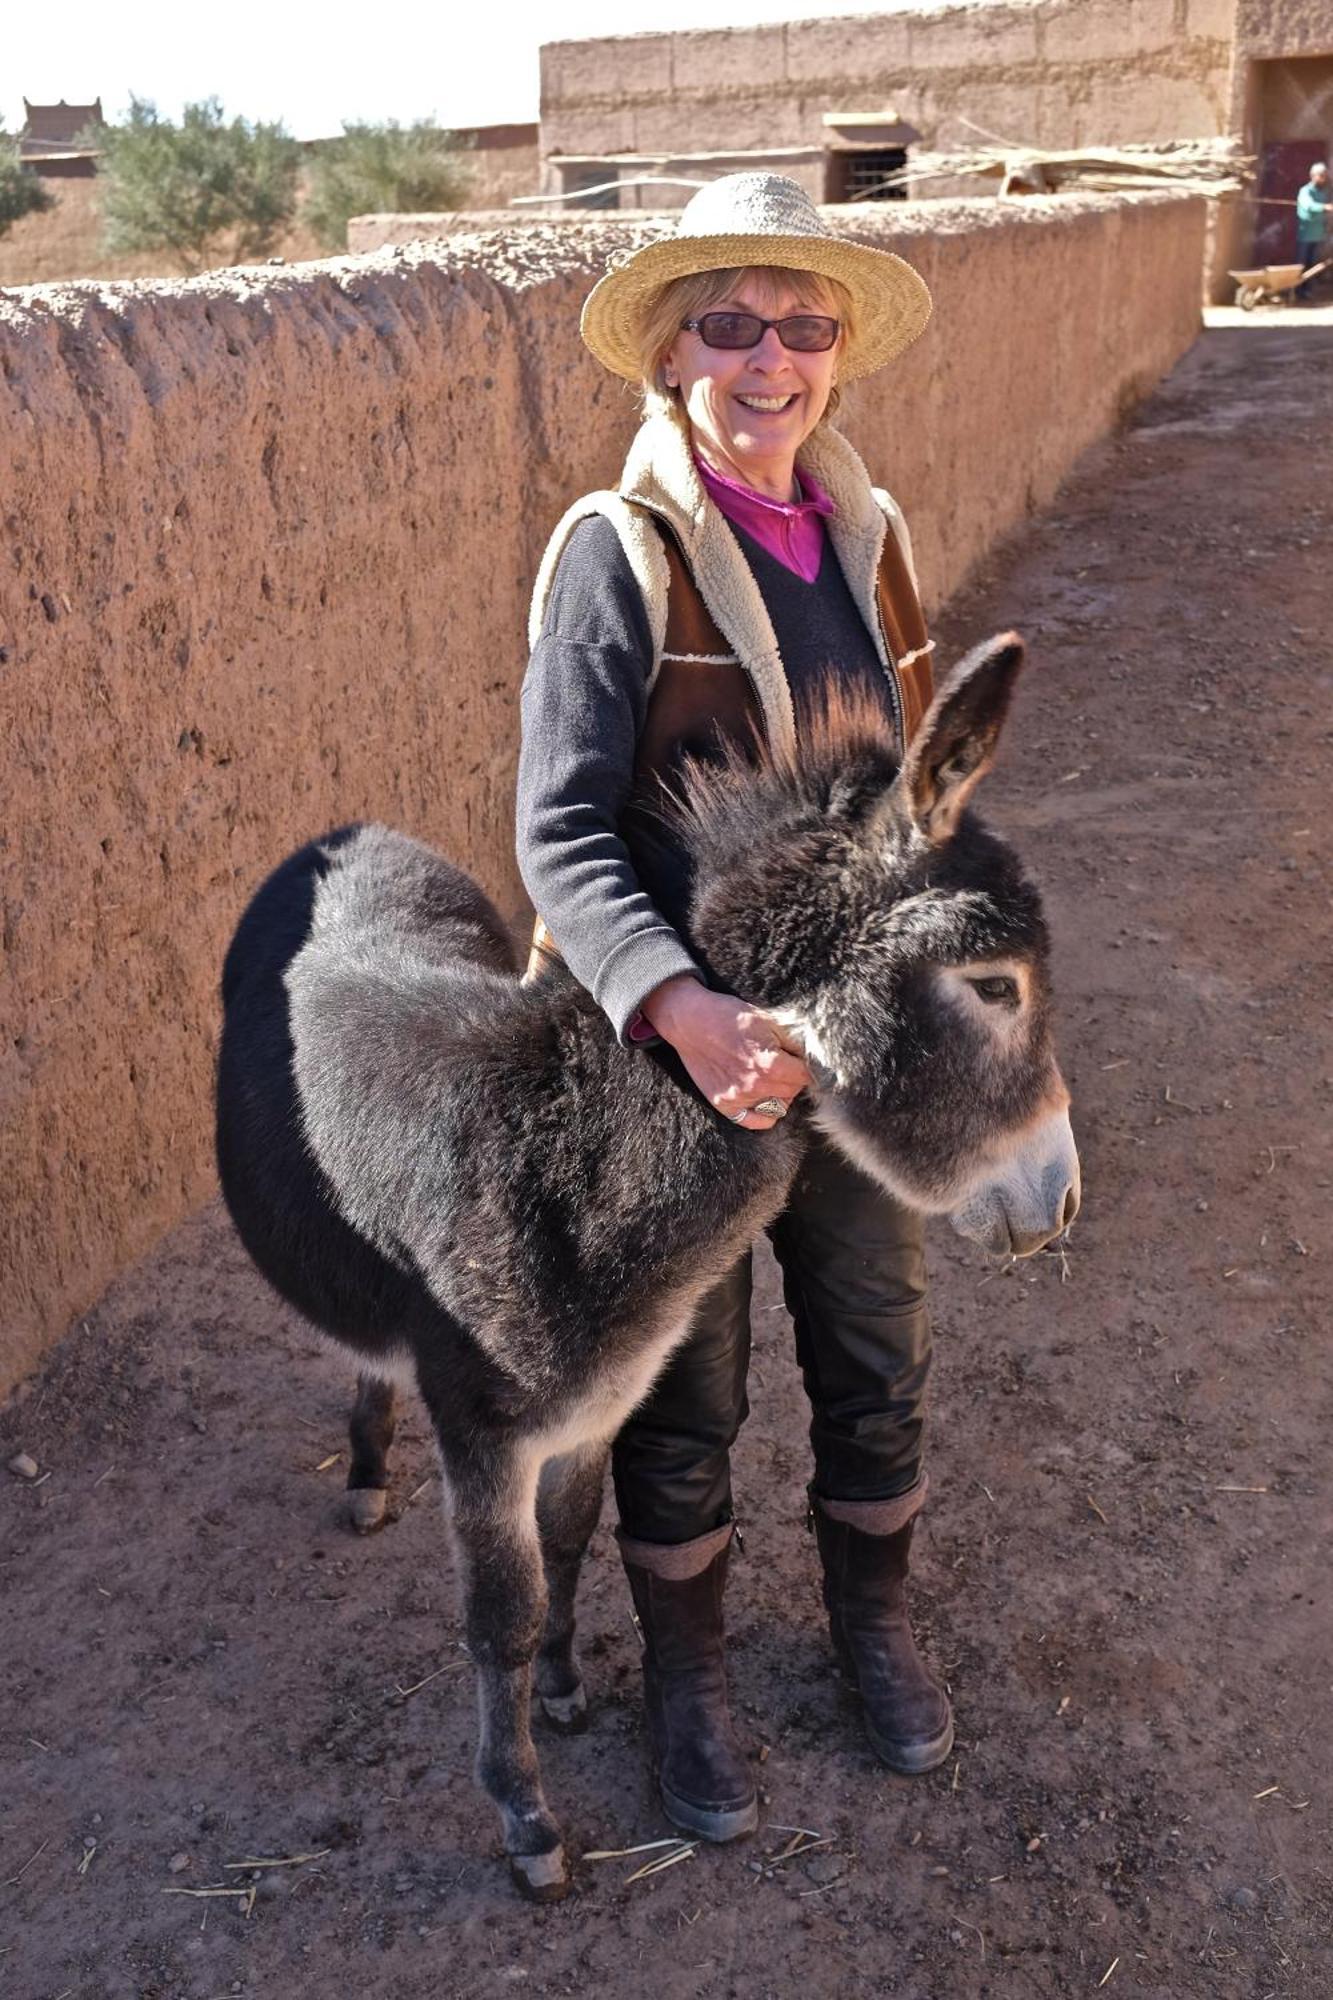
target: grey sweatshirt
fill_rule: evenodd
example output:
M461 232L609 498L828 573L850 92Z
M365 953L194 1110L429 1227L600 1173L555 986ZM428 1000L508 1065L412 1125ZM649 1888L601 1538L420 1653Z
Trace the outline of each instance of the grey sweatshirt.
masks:
M673 883L668 899L677 922L670 922L641 882L620 829L634 783L635 751L647 710L653 643L642 597L612 522L592 515L575 526L558 565L541 633L524 679L517 808L517 856L524 885L576 977L602 1006L622 1039L632 1015L656 986L672 976L699 973L681 928L689 888L684 878ZM832 675L873 686L892 717L892 703L885 674L827 537L819 575L808 585L740 529L732 527L767 607L795 703Z

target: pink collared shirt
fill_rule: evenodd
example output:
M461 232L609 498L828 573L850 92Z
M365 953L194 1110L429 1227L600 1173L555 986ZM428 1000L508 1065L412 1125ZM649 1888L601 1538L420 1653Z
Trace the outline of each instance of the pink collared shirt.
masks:
M794 503L779 502L713 471L696 458L696 465L705 490L725 517L755 539L767 552L807 583L813 583L818 575L823 553L825 534L823 519L836 513L835 504L807 471L798 475L802 498Z

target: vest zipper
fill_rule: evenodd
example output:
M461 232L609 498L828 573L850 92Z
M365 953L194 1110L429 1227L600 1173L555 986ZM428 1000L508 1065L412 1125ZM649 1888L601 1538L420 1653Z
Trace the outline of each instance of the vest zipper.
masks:
M874 574L874 593L875 615L887 666L887 677L891 691L895 730L901 752L905 759L907 747L905 727L905 700L896 660L885 627L880 601L879 580L885 542L882 536L878 544ZM883 536L891 532L888 522L883 521Z
M896 662L884 628L883 617L879 610L877 593L876 614L888 667L887 677L889 682L894 712L894 727L901 752L905 756L907 747L905 732L905 702Z

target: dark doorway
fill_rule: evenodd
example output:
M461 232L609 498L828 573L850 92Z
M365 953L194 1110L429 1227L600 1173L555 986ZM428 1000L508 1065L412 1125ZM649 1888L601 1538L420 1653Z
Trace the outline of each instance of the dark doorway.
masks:
M901 200L906 198L906 185L884 186L886 177L900 172L907 164L907 149L887 147L832 151L828 157L826 201L833 203L873 200Z
M620 205L620 192L618 182L618 168L609 162L594 163L562 167L563 193L576 198L568 200L562 205L569 209L616 210Z
M1295 205L1298 191L1307 181L1312 162L1329 157L1328 141L1297 140L1275 142L1264 145L1259 184L1259 202L1254 243L1255 265L1299 262Z
M1315 160L1328 160L1333 138L1333 56L1268 60L1255 65L1255 140L1260 159L1258 202L1255 215L1254 260L1257 264L1297 262L1295 200Z

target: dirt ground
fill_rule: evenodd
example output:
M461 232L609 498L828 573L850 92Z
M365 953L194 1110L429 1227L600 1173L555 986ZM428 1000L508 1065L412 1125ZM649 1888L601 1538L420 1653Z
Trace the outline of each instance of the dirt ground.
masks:
M767 1801L760 1834L632 1883L636 1860L583 1863L577 1895L551 1910L518 1904L496 1857L496 1825L470 1779L474 1710L422 1412L410 1409L397 1450L392 1528L360 1543L339 1526L348 1373L264 1290L215 1208L187 1224L115 1287L0 1420L0 1462L30 1452L45 1483L0 1475L5 1705L0 1743L0 1986L14 2000L375 1994L732 1996L887 1995L923 2000L1152 1995L1164 2000L1325 2000L1333 1985L1330 1362L1319 1301L1330 1248L1329 767L1333 326L1277 320L1211 328L1172 378L948 611L945 652L1011 622L1031 638L1035 666L985 806L1043 879L1057 938L1063 1044L1085 1167L1085 1205L1065 1253L993 1270L938 1231L931 1503L918 1544L918 1623L958 1705L958 1753L928 1779L899 1780L875 1764L830 1658L803 1515L804 1411L770 1266L758 1306L752 1416L737 1455L747 1554L732 1571L733 1689ZM547 1785L578 1851L629 1847L666 1834L646 1773L628 1599L605 1523L584 1579L581 1616L594 1718L581 1739L543 1739ZM790 1827L812 1828L827 1844L776 1865Z

